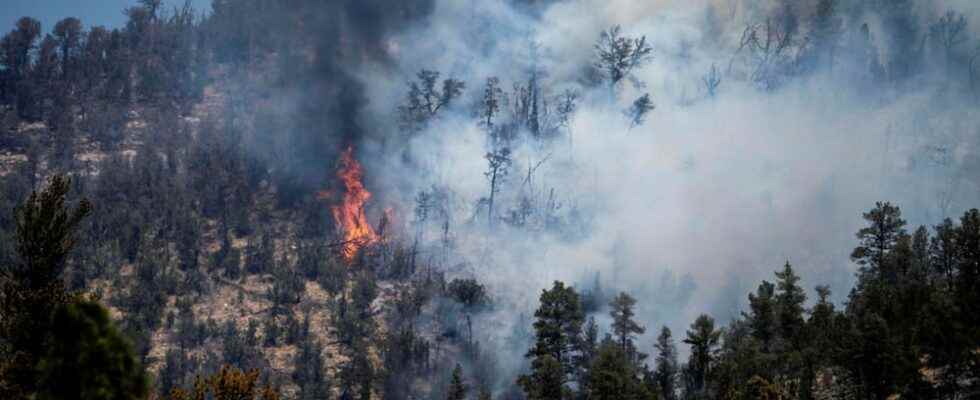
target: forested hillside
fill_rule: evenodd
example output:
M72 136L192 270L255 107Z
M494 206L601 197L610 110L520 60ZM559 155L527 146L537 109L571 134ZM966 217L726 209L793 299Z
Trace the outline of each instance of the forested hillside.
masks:
M165 7L160 0L140 0L125 10L126 26L108 28L69 17L48 28L29 15L13 22L0 45L0 399L966 399L980 396L980 140L980 6L957 0L702 0L692 1L214 0L209 10Z

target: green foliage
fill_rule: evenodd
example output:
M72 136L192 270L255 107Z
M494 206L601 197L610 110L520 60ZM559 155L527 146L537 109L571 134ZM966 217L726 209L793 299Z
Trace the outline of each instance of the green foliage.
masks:
M636 303L635 299L625 292L622 292L613 298L609 304L612 321L612 332L620 347L623 352L634 366L638 367L647 356L647 355L637 350L634 341L635 337L644 333L645 329L634 320L634 313L633 309Z
M299 352L295 358L292 376L293 380L300 388L297 399L304 400L324 399L330 397L330 382L326 374L326 366L324 361L322 345L313 338L308 337L299 345Z
M799 346L804 323L804 304L806 300L806 295L802 287L799 286L799 278L788 261L784 266L783 271L776 271L778 293L776 296L776 305L779 311L779 326L781 336L786 340L793 343L795 346Z
M658 398L664 400L675 400L677 396L679 368L677 357L677 351L670 328L663 326L654 346L657 351L656 356L656 368L653 375Z
M73 301L75 296L67 291L62 280L62 275L66 267L69 254L77 241L76 233L83 218L91 212L91 204L83 199L75 209L68 208L66 196L70 190L70 180L60 176L53 176L44 191L32 193L25 203L14 210L16 231L15 247L17 258L13 264L4 265L0 279L0 348L3 356L4 374L0 379L5 387L16 394L33 393L38 387L36 365L44 354L52 333L51 318L56 309Z
M711 375L715 360L715 354L722 332L715 329L715 320L708 315L702 314L691 324L690 328L686 333L685 343L691 346L691 352L685 373L686 377L686 392L697 397L704 396L707 388L707 382Z
M486 291L486 288L475 279L455 279L449 282L447 289L449 296L467 308L473 308L485 305L489 302L489 296Z
M20 261L4 273L11 279L29 290L40 290L54 284L59 284L58 279L64 270L68 254L77 242L76 233L82 220L92 212L92 204L83 199L74 210L66 206L66 196L71 189L69 179L61 176L53 176L46 189L40 193L34 192L24 205L15 209L16 219L16 250Z
M763 281L759 286L755 294L749 294L749 306L752 314L747 315L752 331L752 335L762 343L764 349L768 350L775 337L776 321L776 313L774 301L775 286L771 283L767 281Z
M39 385L38 399L119 399L142 399L147 393L148 379L136 357L129 342L112 323L106 310L100 304L83 301L62 306L54 313L51 329L51 335L47 350L38 365Z
M859 241L859 246L855 248L851 255L852 260L862 267L862 274L869 274L873 277L878 277L888 272L883 270L887 254L893 247L904 230L905 221L901 217L901 210L887 202L878 202L874 209L864 214L864 219L869 223L867 227L860 229L857 234Z
M213 370L214 357L248 367L264 365L256 331L263 325L263 346L296 346L295 370L279 377L299 383L301 399L332 396L324 375L323 344L311 336L310 315L298 321L294 313L308 282L315 279L328 294L332 320L326 325L339 351L337 392L344 398L393 397L437 369L445 377L449 359L482 354L472 334L464 349L429 347L425 304L436 294L447 294L471 311L490 302L486 288L475 280L413 280L396 301L392 318L379 327L391 304L379 300L378 280L414 279L425 245L397 246L390 263L377 268L370 260L349 268L323 245L334 230L328 207L312 198L310 185L323 185L325 167L337 136L322 129L337 120L352 128L358 123L355 107L332 99L365 91L354 81L325 92L314 74L345 82L345 69L330 64L334 58L368 59L388 50L375 47L337 55L334 42L357 42L357 35L345 35L334 15L352 17L320 2L299 1L283 8L267 0L216 0L211 15L198 18L189 7L166 10L159 0L143 0L127 11L124 28L86 28L75 17L59 21L47 36L37 20L23 17L0 41L0 147L29 155L29 160L0 179L0 208L9 209L51 171L71 171L77 181L57 178L12 215L0 215L0 398L85 398L121 373L141 374L132 352L145 356L167 310L167 337L177 347L166 352L158 381L162 390L181 386L194 371ZM976 210L909 235L897 206L880 202L866 215L852 259L861 269L845 310L837 309L822 286L809 313L798 276L789 263L750 295L747 313L720 330L708 316L700 316L686 335L692 354L682 372L668 328L656 340L656 370L648 371L635 344L644 331L633 312L637 302L624 293L611 302L613 341L599 344L600 327L585 312L597 312L608 301L597 288L583 297L561 284L542 294L528 372L520 381L530 398L602 398L642 397L638 375L663 398L671 399L680 374L689 397L760 398L809 397L821 377L833 377L834 396L926 398L969 397L978 391L980 356L980 216ZM925 22L912 1L849 2L817 0L806 11L786 0L772 6L766 24L745 31L759 44L780 41L755 54L776 64L760 67L767 87L790 76L823 69L861 81L914 82L925 56L943 53L948 75L973 75L975 57L964 53L966 19L953 10ZM536 138L546 122L567 127L575 107L575 93L545 99L544 77L532 52L530 79L488 78L477 118L488 131L527 130ZM243 329L195 320L192 306L217 286L249 277L273 279L266 296L273 308ZM398 113L404 134L415 135L461 103L464 82L424 69L411 81ZM602 33L595 47L595 70L613 94L625 79L642 88L635 73L649 61L653 48L643 37L629 38L616 26ZM257 375L228 369L174 398L256 397ZM488 154L489 220L493 224L501 183L514 161L506 142L517 134L493 132L494 151ZM128 346L103 313L71 292L91 287L108 281L110 298L135 346ZM287 89L306 112L286 116L276 107L265 107L254 128L239 112L250 109L254 89L266 106L270 89ZM452 248L447 195L419 196L418 223L441 219L444 250ZM197 103L210 74L235 83L221 105ZM111 154L92 171L78 171L78 142ZM640 125L654 104L642 91L627 112L631 125ZM279 70L269 87L249 87L262 66L277 63ZM41 121L48 127L41 135L6 134L22 123ZM100 205L68 207L69 193L84 193ZM472 374L481 399L491 397L476 361ZM114 383L122 399L146 389ZM512 105L500 84L516 81ZM221 353L193 357L206 343ZM563 226L562 218L547 215L546 226ZM198 127L188 127L202 113L210 116ZM245 239L249 245L240 252L231 242ZM169 298L176 297L176 312L168 309ZM104 358L107 368L87 366ZM299 228L280 230L280 220ZM73 326L71 341L61 326Z
M604 340L598 349L597 354L592 364L586 386L587 398L599 400L612 400L616 399L633 400L647 399L651 396L646 390L638 376L638 372L628 354L623 351L619 343L612 340Z
M555 281L551 290L542 290L539 307L534 315L536 319L533 325L535 332L535 343L525 356L531 359L531 374L519 377L519 383L531 399L559 399L570 390L566 384L570 374L574 374L576 369L575 359L584 315L581 308L579 297L574 288L565 286L563 282Z
M564 369L561 363L549 354L545 354L532 360L531 367L532 372L527 375L521 375L518 379L517 383L522 387L526 395L529 400L560 400L569 398L571 395L571 390L565 383L565 376Z

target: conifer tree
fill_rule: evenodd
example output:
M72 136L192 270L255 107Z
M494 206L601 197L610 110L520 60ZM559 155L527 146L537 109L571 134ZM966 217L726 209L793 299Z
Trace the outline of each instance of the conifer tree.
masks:
M720 340L721 332L716 330L714 318L702 313L692 324L683 343L690 344L691 352L686 370L687 380L686 394L698 398L704 398L707 384L715 358L715 352Z
M609 304L612 321L612 332L623 352L637 368L647 356L638 351L634 343L634 338L638 335L645 333L645 328L639 325L634 319L634 313L633 309L636 303L635 299L625 292L621 292Z
M764 280L757 289L755 294L749 293L749 303L750 313L745 315L749 322L753 337L760 341L764 350L768 352L776 334L776 307L774 303L775 289L774 284Z
M94 302L76 302L59 307L53 316L50 340L46 353L38 364L39 382L38 400L77 399L84 400L111 399L115 400L142 399L147 393L148 380L142 366L137 360L130 343L115 326L105 308Z
M535 332L535 343L525 357L532 359L531 374L521 376L518 381L530 398L557 399L570 390L566 385L569 376L575 372L574 358L584 317L577 292L571 287L566 287L561 281L555 281L552 289L542 291L539 307L535 313L536 320L533 325Z
M69 254L77 242L77 235L81 222L92 211L92 205L86 200L81 200L75 208L68 207L66 197L70 190L70 179L60 176L53 176L44 190L32 193L25 203L14 210L16 231L15 247L18 261L11 265L3 265L0 277L0 354L2 358L0 369L0 388L6 388L10 396L27 395L38 389L37 365L50 343L52 333L51 318L55 310L74 301L76 297L67 290L62 279L67 263Z
M616 341L606 339L600 345L590 373L586 390L588 399L605 400L638 400L645 399L649 396L638 376L637 371L632 362Z
M778 320L780 330L780 334L784 339L797 345L801 335L804 323L803 315L804 309L803 305L806 300L806 295L802 287L799 286L799 278L788 261L784 265L783 271L776 271L778 293L775 298L779 314Z
M663 400L675 400L677 397L677 389L678 367L677 352L670 328L663 326L654 346L657 351L656 362L656 368L653 374L659 398Z

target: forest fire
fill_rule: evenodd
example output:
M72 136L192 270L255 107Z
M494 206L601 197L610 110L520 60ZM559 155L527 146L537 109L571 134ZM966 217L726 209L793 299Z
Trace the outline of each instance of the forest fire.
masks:
M378 241L379 237L367 219L364 209L365 205L372 195L364 186L362 180L363 172L362 165L353 157L353 148L349 146L341 155L339 168L336 176L344 183L345 191L339 204L331 206L332 215L338 228L342 230L343 240L341 244L341 252L346 261L351 261L360 249Z

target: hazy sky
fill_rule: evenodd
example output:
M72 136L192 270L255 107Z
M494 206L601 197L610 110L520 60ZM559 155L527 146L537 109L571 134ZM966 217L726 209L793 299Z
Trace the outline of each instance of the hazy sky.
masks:
M43 30L47 32L61 19L68 17L78 17L85 26L101 25L109 27L120 27L125 21L125 17L122 13L123 9L137 3L137 0L0 0L0 32L5 33L13 28L15 21L22 16L31 16L41 21ZM211 0L191 0L192 5L198 10L210 10ZM183 4L185 0L163 0L168 8Z

